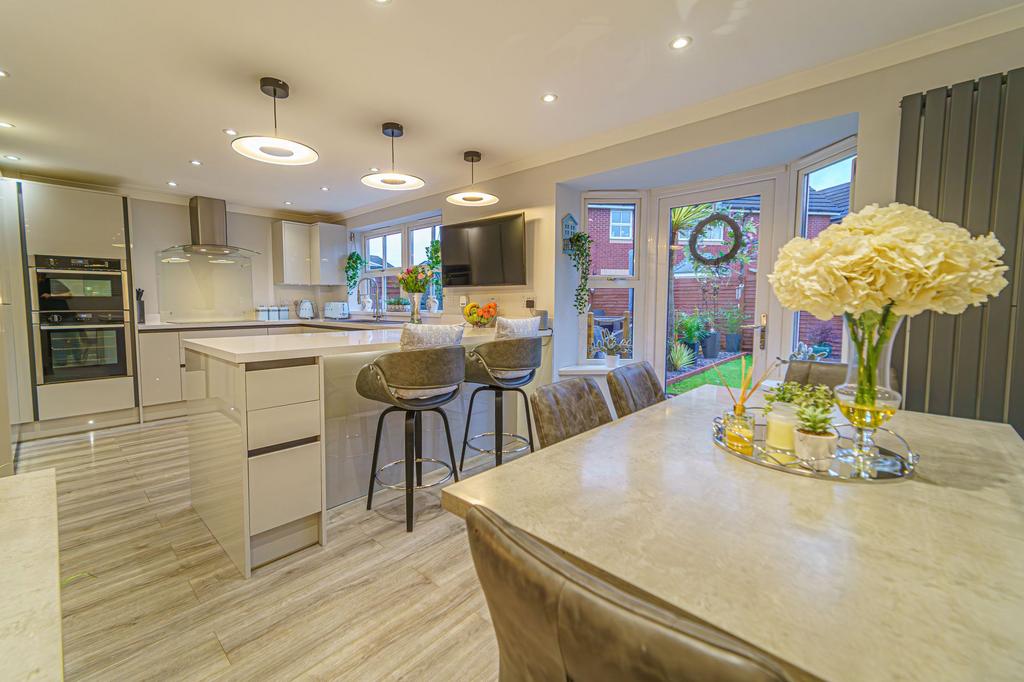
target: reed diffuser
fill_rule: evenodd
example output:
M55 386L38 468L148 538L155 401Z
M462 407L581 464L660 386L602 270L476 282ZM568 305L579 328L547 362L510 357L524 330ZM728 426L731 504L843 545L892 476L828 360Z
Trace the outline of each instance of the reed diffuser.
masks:
M752 359L748 368L745 354L741 358L741 381L738 397L732 390L716 366L712 367L718 375L722 385L726 388L733 402L733 407L723 415L723 422L726 447L738 453L749 456L753 456L754 430L754 418L746 412L746 404L749 399L759 388L776 367L778 363L772 363L755 383L753 380L755 363Z

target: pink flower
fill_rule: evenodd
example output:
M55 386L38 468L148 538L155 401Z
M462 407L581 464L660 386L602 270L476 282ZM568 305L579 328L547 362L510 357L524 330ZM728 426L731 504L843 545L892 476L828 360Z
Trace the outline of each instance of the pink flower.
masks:
M418 274L418 279L421 280L425 278L425 276L422 272Z

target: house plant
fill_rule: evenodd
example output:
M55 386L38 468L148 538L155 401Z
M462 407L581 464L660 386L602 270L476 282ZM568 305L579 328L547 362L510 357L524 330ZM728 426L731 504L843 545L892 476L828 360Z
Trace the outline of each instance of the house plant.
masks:
M796 457L818 471L829 470L838 437L832 426L832 412L831 405L823 406L814 402L808 402L797 407L796 414L798 425L795 434L795 451Z
M669 348L668 355L669 362L673 369L677 371L685 369L693 365L696 360L696 356L692 347L682 342L672 342Z
M420 303L422 295L427 289L434 276L433 270L428 265L415 265L406 269L398 275L397 279L402 290L412 296L410 323L417 324L422 323L420 312Z
M1007 285L1002 244L991 234L974 237L964 228L937 219L917 207L894 203L886 207L871 205L831 226L812 239L795 238L782 247L769 280L782 306L791 310L805 310L824 321L843 314L851 345L846 382L835 389L836 403L856 430L852 445L838 450L836 456L852 463L861 477L874 477L879 453L873 441L873 430L887 422L899 407L902 396L889 385L892 342L904 317L928 311L955 315L998 294Z
M714 315L710 312L700 312L698 313L702 318L704 323L705 333L700 343L703 356L707 359L714 359L718 357L721 347L721 336L715 327L715 320Z
M568 254L573 265L579 275L579 281L575 292L574 307L580 315L586 312L589 306L589 277L591 266L591 250L592 240L588 233L583 231L579 231L572 234L568 240L569 250Z
M350 295L355 292L365 261L360 253L356 252L352 252L348 254L345 263L345 268L348 292Z
M695 359L701 342L707 333L705 319L697 312L690 314L683 311L678 311L673 325L675 334L680 341L690 347L693 352Z
M722 326L725 332L725 350L728 352L739 352L741 348L742 334L742 327L748 316L740 304L729 307L722 311L721 318Z
M607 366L613 368L618 366L618 362L621 356L630 353L630 344L621 340L610 334L608 334L601 339L593 348L594 351L603 353Z
M386 300L385 304L388 312L410 312L411 309L410 300L404 297L391 297Z

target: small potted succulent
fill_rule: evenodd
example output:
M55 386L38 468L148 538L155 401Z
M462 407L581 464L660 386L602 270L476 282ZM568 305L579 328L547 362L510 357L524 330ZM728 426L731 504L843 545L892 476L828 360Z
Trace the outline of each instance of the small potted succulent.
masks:
M831 406L824 406L815 401L809 401L797 407L796 414L799 424L795 434L795 455L817 471L825 471L829 469L836 447L838 437L832 428L832 413Z
M613 368L617 367L621 356L626 355L630 352L630 343L622 341L611 335L607 335L594 346L594 351L603 353L607 367Z
M748 316L741 306L737 305L727 308L722 312L721 319L725 334L725 351L734 353L740 352L741 348L742 334L742 327Z

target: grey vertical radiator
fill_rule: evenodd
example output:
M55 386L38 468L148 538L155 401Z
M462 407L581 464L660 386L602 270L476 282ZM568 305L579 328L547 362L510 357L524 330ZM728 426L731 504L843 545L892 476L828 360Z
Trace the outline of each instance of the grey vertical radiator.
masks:
M1020 313L1022 256L1020 252L1024 241L1022 190L1024 186L1024 68L902 98L896 201L920 206L942 220L961 224L973 234L993 232L1007 250L1004 256L1010 286L988 303L955 316L927 312L908 320L896 341L893 359L904 386L905 409L1009 423L1024 435L1024 316Z

